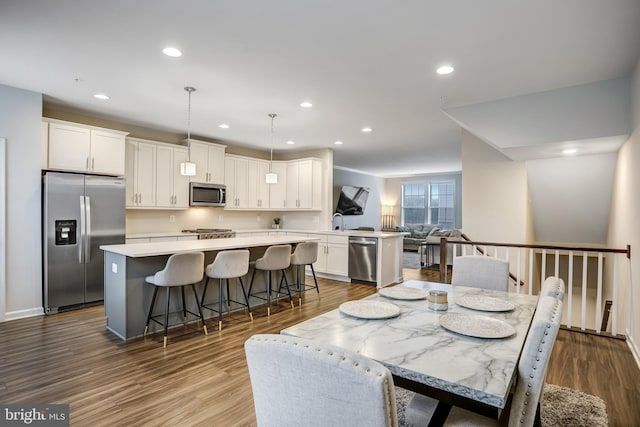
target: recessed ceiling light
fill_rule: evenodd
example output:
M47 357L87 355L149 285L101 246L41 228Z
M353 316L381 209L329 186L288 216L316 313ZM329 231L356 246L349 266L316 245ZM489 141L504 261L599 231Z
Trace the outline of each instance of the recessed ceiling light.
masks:
M165 55L172 57L178 57L182 56L182 52L178 49L173 47L167 47L162 50Z
M104 94L100 93L97 93L93 95L95 98L103 100L109 100L110 98L110 97Z
M364 127L360 130L364 133L368 133L372 132L373 129L370 127Z
M305 101L301 103L300 106L304 108L309 108L313 106L313 104L312 103L308 101Z
M568 148L570 149L566 149L562 150L562 153L566 155L571 155L577 153L577 149L573 148Z
M286 144L289 145L294 145L295 143L294 141L290 140L286 141Z
M452 66L448 65L445 65L440 67L436 70L438 74L442 75L446 75L451 73L455 70L454 69Z
M343 145L343 142L338 140L339 141L335 141L334 144L335 145Z
M225 129L229 129L230 126L227 124L223 123L219 125L219 128Z

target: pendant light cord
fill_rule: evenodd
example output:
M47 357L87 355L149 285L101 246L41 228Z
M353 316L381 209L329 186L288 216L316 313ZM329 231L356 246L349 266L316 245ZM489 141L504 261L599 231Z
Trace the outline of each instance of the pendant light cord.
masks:
M191 113L191 94L196 90L194 87L186 86L188 87L184 87L184 90L188 92L188 110L187 131L187 143L190 143L190 133Z
M274 118L278 116L274 113L270 113L269 116L271 119L271 139L270 152L270 156L269 173L272 173L273 152L274 130Z

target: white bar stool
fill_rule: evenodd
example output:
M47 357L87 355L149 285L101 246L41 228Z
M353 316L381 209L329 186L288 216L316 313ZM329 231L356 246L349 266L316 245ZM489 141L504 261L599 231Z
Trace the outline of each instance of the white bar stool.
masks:
M146 276L145 281L155 286L154 292L148 314L143 336L147 334L150 320L164 326L163 348L167 346L168 324L170 301L170 294L171 288L180 287L182 298L182 307L184 322L186 325L187 317L187 313L198 316L202 322L205 335L208 334L202 311L195 288L195 283L202 281L204 273L204 252L194 252L171 255L168 259L165 268L151 276ZM162 315L152 315L158 291L161 287L166 289L166 305L164 315L164 324L154 318ZM190 285L194 294L199 314L194 313L186 309L185 294L184 287Z
M317 261L318 251L318 243L314 241L309 242L302 242L297 245L294 251L291 255L291 265L295 267L294 269L296 276L296 289L293 290L298 292L299 300L299 304L301 307L301 302L302 292L314 287L319 295L319 289L313 265ZM314 285L306 285L304 277L305 277L304 269L306 265L310 266L313 275ZM301 280L300 267L302 267L302 283Z
M251 311L246 290L242 278L248 273L249 265L249 250L246 249L242 250L231 250L219 252L212 263L206 266L205 273L207 277L201 301L201 306L207 309L218 313L219 321L219 331L222 331L222 322L223 284L223 280L226 280L226 299L227 313L230 313L230 303L233 302L246 307L249 313L250 318L253 322L253 317ZM210 279L218 279L219 283L218 306L217 310L211 307L213 304L205 304L205 297ZM230 299L229 279L238 278L241 287L245 303Z
M267 301L267 313L270 317L270 309L272 285L272 271L280 270L282 273L281 281L284 280L285 284L292 308L293 304L291 293L285 271L290 266L291 250L291 245L279 245L269 246L262 257L255 261L255 267L252 276L249 288L249 296L253 296ZM266 298L263 298L251 293L255 276L257 270L263 270L265 274Z

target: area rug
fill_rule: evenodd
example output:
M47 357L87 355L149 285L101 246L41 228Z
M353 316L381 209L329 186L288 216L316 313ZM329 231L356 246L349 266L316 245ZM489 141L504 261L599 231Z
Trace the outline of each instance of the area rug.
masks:
M604 401L598 397L568 388L546 383L544 388L543 399L541 407L542 427L554 427L558 426L569 427L608 427L608 418ZM397 407L398 421L398 426L406 426L405 415L406 407L414 393L401 388L395 387Z

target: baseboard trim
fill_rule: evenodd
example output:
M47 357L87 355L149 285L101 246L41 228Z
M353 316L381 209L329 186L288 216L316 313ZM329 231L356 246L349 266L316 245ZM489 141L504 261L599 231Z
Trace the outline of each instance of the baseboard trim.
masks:
M34 308L9 312L5 312L5 316L4 321L16 320L18 319L31 317L40 316L44 315L44 311L43 307Z
M633 356L639 369L640 369L640 350L635 342L628 329L626 331L628 345Z

